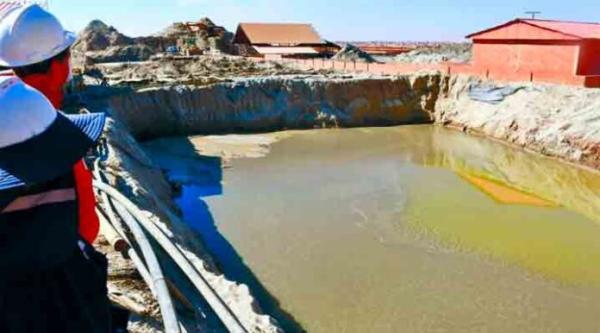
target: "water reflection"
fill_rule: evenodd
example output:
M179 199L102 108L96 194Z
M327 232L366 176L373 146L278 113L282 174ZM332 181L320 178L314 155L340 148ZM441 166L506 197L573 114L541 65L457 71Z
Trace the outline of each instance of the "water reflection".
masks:
M600 257L600 225L581 221L573 212L589 217L590 221L600 222L600 176L595 173L531 154L511 149L487 140L479 140L457 133L448 133L438 128L431 131L431 151L424 156L416 154L414 159L430 167L439 167L451 169L472 186L493 199L494 203L486 202L467 194L460 198L454 193L439 191L431 195L430 191L426 191L427 198L422 198L419 190L414 191L412 204L409 209L409 220L416 227L425 229L427 233L453 247L490 256L499 260L520 265L530 270L567 283L586 283L600 286ZM521 204L532 208L518 207L496 211L494 215L476 214L495 204ZM448 210L439 208L454 205L457 209ZM561 206L568 210L558 210Z
M455 171L494 180L524 192L554 203L584 215L593 220L600 222L600 174L576 167L534 154L506 147L501 144L484 139L479 139L459 133L449 132L442 128L432 128L429 134L432 150L424 156L416 156L416 161L428 166L448 168Z
M556 204L540 198L534 194L526 193L507 184L502 182L466 172L457 171L456 173L462 178L487 195L498 203L510 205L510 204L535 206L544 207L557 207Z

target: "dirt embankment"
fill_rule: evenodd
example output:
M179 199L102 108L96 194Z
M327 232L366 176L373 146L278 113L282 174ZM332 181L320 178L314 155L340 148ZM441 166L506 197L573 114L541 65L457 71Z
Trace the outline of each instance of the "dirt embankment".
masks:
M165 136L220 133L270 131L285 129L300 129L322 127L346 127L391 125L432 122L431 114L437 98L440 76L421 75L420 76L392 78L372 77L353 78L343 77L301 76L253 78L243 79L203 87L183 86L144 89L132 94L127 94L114 97L109 101L111 112L125 123L136 137L147 139Z
M554 85L536 85L528 83L515 83L510 85L519 88L513 95L507 96L502 102L491 104L473 100L469 95L469 88L479 84L480 80L462 76L443 79L440 97L436 104L434 115L435 122L448 126L459 128L465 131L486 136L542 154L600 170L600 90Z
M276 322L268 316L262 314L248 287L229 280L221 274L196 233L178 217L178 211L173 202L173 189L161 171L146 154L137 141L123 125L117 121L111 120L107 126L106 135L109 150L107 160L102 165L108 176L110 183L118 188L138 205L156 225L160 227L198 270L216 293L232 311L249 332L264 332L273 333L280 332ZM187 332L210 332L223 330L218 320L195 290L189 281L180 273L175 264L163 252L158 252L165 276L175 285L186 299L183 303L176 297L179 318L184 322ZM141 299L142 304L152 307L153 303L148 303L148 292L144 290L140 281L130 276L119 281L114 275L110 284L115 291L119 290L131 299ZM138 332L160 332L161 324L154 319L160 319L156 306L152 312L143 317L137 316L131 326ZM112 255L111 260L111 270L131 270L131 264L122 263L120 257Z

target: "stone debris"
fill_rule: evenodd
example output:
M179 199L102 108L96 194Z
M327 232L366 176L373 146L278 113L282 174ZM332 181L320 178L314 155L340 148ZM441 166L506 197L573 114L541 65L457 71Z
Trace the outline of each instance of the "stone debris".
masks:
M346 44L331 60L348 61L355 61L360 62L373 63L377 61L370 55L358 47L352 44Z
M210 19L206 17L196 22L183 23L181 22L172 24L156 36L177 40L176 46L179 52L183 53L194 50L201 53L214 52L225 54L230 54L233 49L232 43L234 35L223 27L217 25Z

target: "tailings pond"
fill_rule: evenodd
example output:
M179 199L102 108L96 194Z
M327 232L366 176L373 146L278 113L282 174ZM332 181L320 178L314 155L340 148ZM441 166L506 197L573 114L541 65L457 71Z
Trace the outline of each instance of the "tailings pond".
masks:
M248 284L266 312L277 318L289 331L330 332L590 332L600 330L600 175L487 140L432 126L404 126L400 127L304 131L262 135L165 139L146 144L149 152L175 182L183 183L181 196L177 200L187 222L194 227L229 278ZM205 144L226 158L197 155Z

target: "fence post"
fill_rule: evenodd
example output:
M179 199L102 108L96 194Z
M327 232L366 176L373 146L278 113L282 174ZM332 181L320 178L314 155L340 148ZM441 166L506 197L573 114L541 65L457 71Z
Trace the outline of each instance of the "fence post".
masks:
M355 72L356 70L356 59L354 59L353 62L353 68Z
M530 82L533 82L534 80L534 76L533 72L530 72Z

